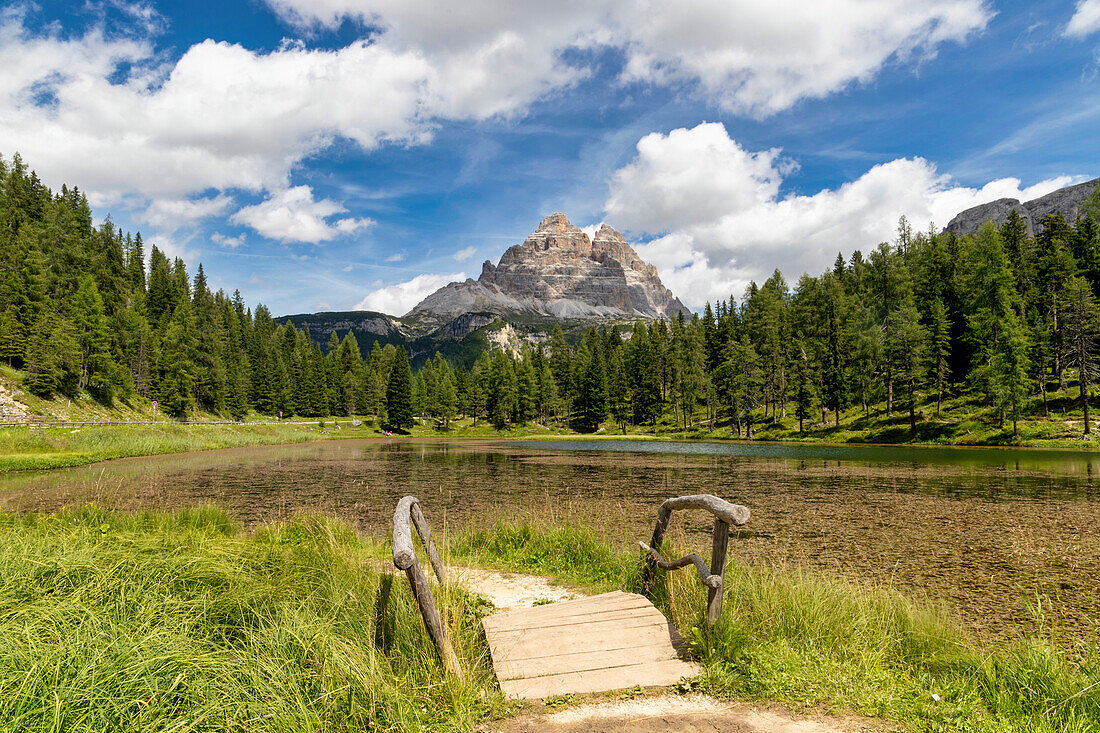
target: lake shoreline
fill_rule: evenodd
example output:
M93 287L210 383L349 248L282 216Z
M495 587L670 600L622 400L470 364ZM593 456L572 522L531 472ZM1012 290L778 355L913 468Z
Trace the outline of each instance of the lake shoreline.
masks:
M527 426L517 429L496 430L485 424L445 431L419 426L403 435L384 435L378 428L365 424L353 428L350 418L328 419L311 422L213 425L167 422L144 426L93 425L77 428L13 426L0 429L0 473L74 467L120 458L190 452L256 445L291 445L304 442L357 439L390 440L533 441L546 442L578 440L591 441L630 441L680 443L712 443L736 445L783 445L852 447L856 446L943 449L992 449L1037 451L1100 452L1100 442L1087 440L1049 439L1016 443L915 441L875 442L862 440L828 441L808 435L765 436L750 439L727 435L720 430L715 432L615 433L604 430L596 433L552 432L540 426Z

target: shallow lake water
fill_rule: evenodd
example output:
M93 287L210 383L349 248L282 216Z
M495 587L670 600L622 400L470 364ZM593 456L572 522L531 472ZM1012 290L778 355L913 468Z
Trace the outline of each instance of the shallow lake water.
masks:
M1096 621L1100 616L1100 510L1095 485L1100 479L1100 454L1066 451L823 445L699 443L593 440L488 442L472 441L361 440L247 448L118 460L85 467L0 475L0 507L8 511L51 510L92 500L123 508L181 506L212 502L226 507L246 526L308 510L336 513L355 522L362 532L385 538L396 501L405 494L418 495L436 532L469 524L532 516L587 525L622 546L649 536L660 500L677 495L708 492L751 507L752 522L732 536L731 553L740 562L806 565L873 585L884 585L952 606L975 630L1002 636L1036 629L1038 617L1065 640L1097 640ZM671 537L681 548L707 549L710 523L702 514L676 513Z

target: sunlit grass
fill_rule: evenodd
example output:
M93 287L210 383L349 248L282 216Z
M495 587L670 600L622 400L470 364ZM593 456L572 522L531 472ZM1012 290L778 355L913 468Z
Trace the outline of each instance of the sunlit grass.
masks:
M502 699L492 686L471 598L455 590L441 594L457 650L468 673L464 683L443 676L406 583L396 582L380 596L381 576L374 568L379 548L364 544L345 523L308 517L243 535L221 510L206 508L162 513L117 514L88 506L51 515L0 516L0 731L196 730L213 731L361 730L468 730L499 707Z
M963 629L949 611L884 589L872 588L803 569L732 563L725 573L725 603L721 620L712 632L704 624L705 591L690 571L660 575L652 592L657 604L679 628L706 669L692 688L727 697L779 702L794 706L857 712L894 721L910 731L1088 731L1100 729L1100 687L1088 689L1100 679L1100 650L1082 645L1076 663L1064 651L1038 638L1022 638L1012 643L982 642ZM587 527L500 522L464 533L452 545L456 555L504 569L547 574L594 591L641 591L643 567L640 552L609 545L608 540Z

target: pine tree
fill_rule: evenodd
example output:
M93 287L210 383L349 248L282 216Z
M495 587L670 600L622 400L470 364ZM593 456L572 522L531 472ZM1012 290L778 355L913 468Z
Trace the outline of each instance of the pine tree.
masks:
M887 344L887 359L891 366L895 379L905 386L910 426L910 437L915 439L917 433L915 407L917 386L923 378L925 369L924 346L927 341L927 336L915 307L910 303L905 303L896 308L889 317L889 340Z
M622 433L626 433L626 425L631 416L630 393L628 388L626 372L623 359L623 349L615 348L610 351L608 359L608 382L610 415L619 425Z
M84 275L72 300L71 310L72 326L77 336L77 347L79 352L78 389L88 389L96 399L109 405L113 398L114 364L111 357L109 324L104 313L104 306L94 279L89 275Z
M1096 379L1097 365L1095 350L1095 341L1097 330L1100 325L1100 312L1090 287L1083 278L1076 277L1069 279L1062 296L1062 309L1065 327L1067 348L1066 364L1078 367L1080 402L1083 412L1084 436L1090 436L1089 387Z
M127 253L127 269L129 276L129 281L133 289L145 291L146 283L144 246L141 233L139 231L134 237Z
M412 385L412 378L407 354L404 348L397 347L386 388L386 408L387 422L393 429L400 430L411 428L413 424Z
M947 369L950 345L950 323L948 314L942 300L937 299L932 303L929 315L929 325L928 332L930 340L927 352L930 356L930 363L937 390L937 405L936 412L937 416L941 415L945 382L947 377Z
M638 322L631 337L629 358L626 364L627 376L631 392L631 402L634 424L655 424L661 412L661 389L657 356L655 347L649 336L648 330L644 322Z
M591 335L594 331L590 331L577 356L579 367L577 374L573 414L574 424L580 432L595 432L603 420L607 419L609 413L607 372L599 349Z

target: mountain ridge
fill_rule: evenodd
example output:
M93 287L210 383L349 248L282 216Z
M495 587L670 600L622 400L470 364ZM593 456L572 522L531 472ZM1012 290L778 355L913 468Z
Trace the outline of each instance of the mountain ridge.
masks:
M949 222L943 231L959 235L974 234L986 220L991 221L997 226L1002 225L1007 219L1012 210L1016 210L1025 223L1028 236L1034 236L1037 224L1046 215L1052 213L1061 213L1071 225L1080 216L1084 203L1100 183L1100 177L1085 182L1061 188L1042 196L1025 202L1012 198L1003 198L967 209L959 213Z

